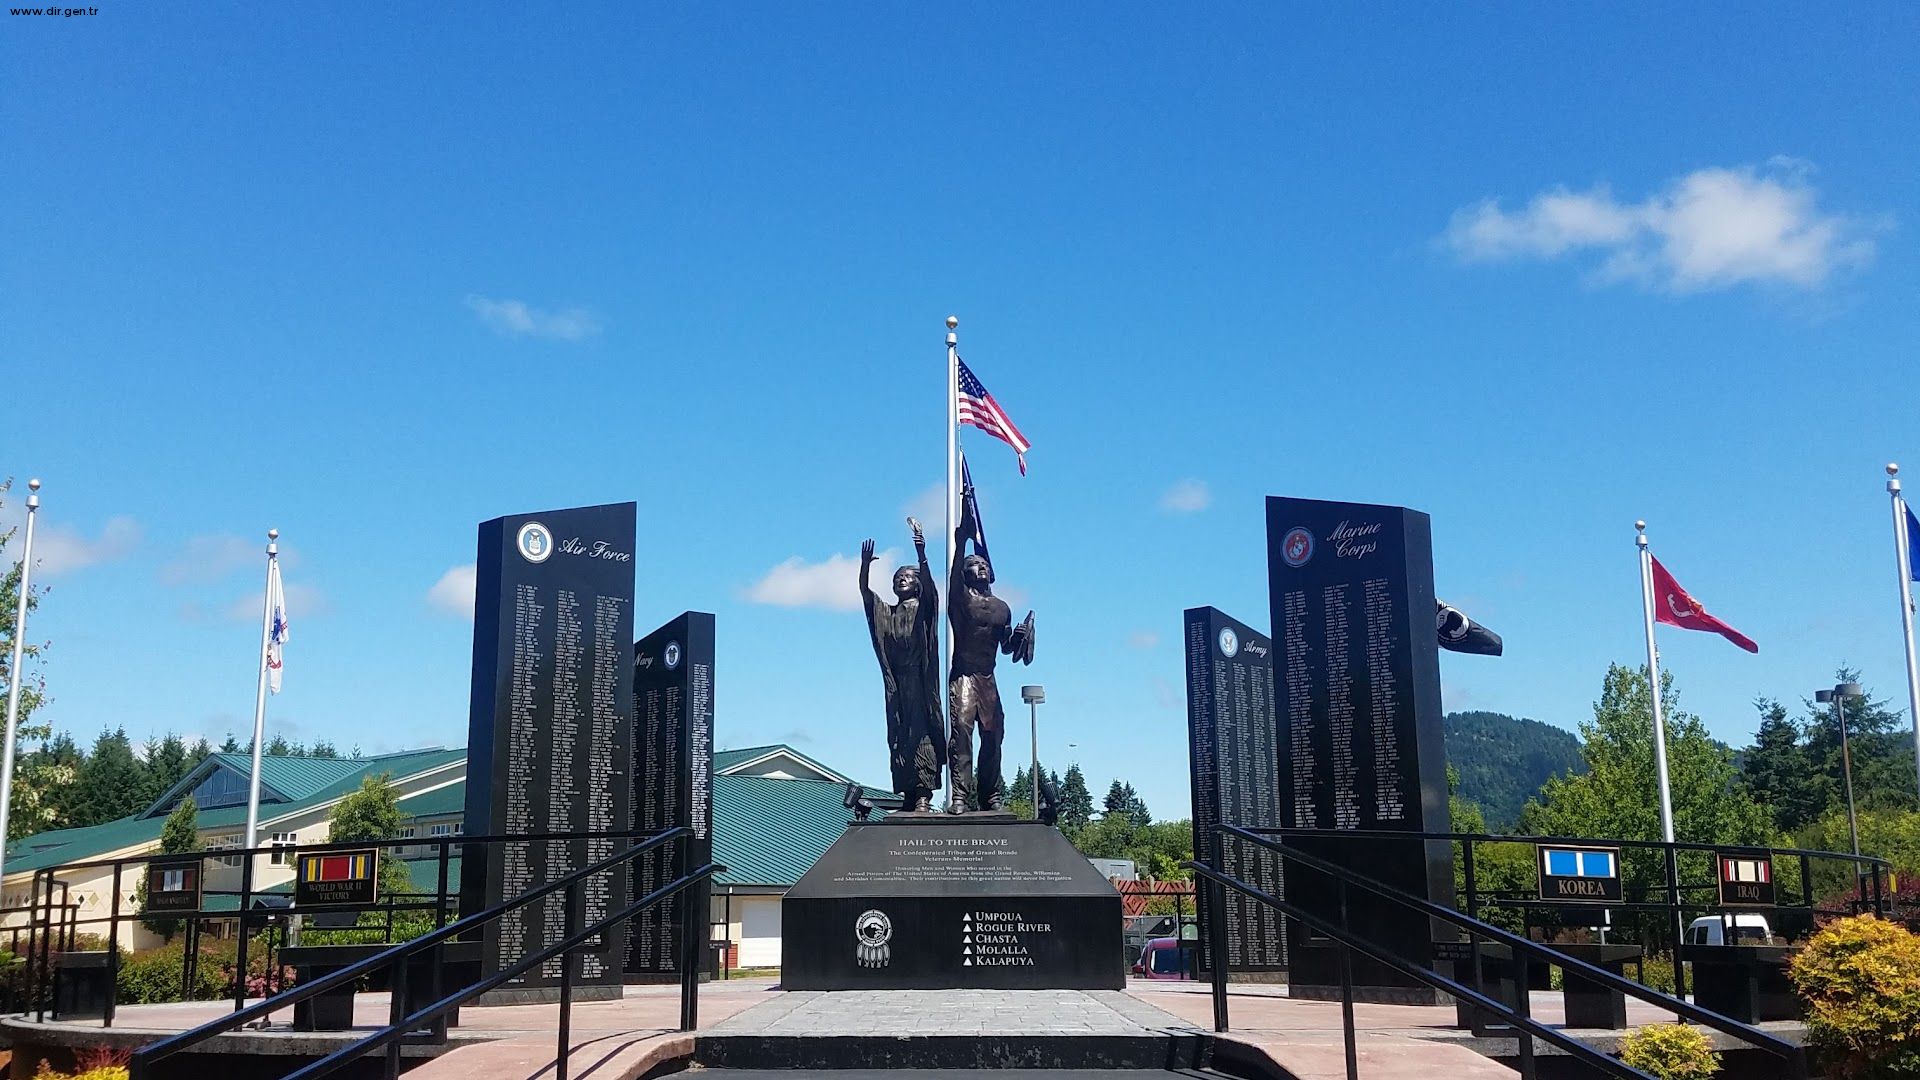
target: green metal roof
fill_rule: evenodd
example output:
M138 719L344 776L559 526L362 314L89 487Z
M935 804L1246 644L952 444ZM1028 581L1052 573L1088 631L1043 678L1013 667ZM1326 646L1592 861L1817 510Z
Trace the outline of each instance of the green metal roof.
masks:
M714 859L729 869L715 879L716 884L790 886L806 872L841 834L854 814L844 806L845 784L765 777L716 775L714 779ZM868 789L869 796L887 794Z
M464 760L465 750L434 749L355 759L311 759L264 757L262 763L263 784L271 776L307 793L299 798L262 807L262 823L340 798L358 787L365 776L389 774L398 780ZM12 841L7 846L6 873L12 873L101 858L112 851L157 842L166 818L140 814L93 826L46 832ZM243 805L200 811L196 820L202 833L229 828L244 828L247 808ZM234 767L236 761L243 774L251 768L250 755L217 754L208 760L218 767ZM324 769L284 768L285 762L305 763L324 762ZM203 765L194 770L193 776L204 776L210 769ZM406 801L401 802L404 813L415 813ZM430 793L420 798L433 798L439 793Z
M462 780L407 798L402 798L398 806L403 817L418 818L464 814L465 784Z

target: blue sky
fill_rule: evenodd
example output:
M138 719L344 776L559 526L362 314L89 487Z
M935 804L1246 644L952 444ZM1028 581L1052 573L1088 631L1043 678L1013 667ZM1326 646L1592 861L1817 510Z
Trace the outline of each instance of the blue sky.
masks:
M1446 657L1447 707L1500 709L1570 726L1587 715L1607 663L1642 659L1632 520L1648 518L1656 551L1696 597L1762 644L1754 658L1711 636L1668 632L1662 650L1689 706L1736 744L1751 735L1756 694L1798 699L1849 660L1895 699L1903 679L1882 464L1920 459L1916 376L1920 112L1913 7L1621 9L1560 13L1430 8L1343 17L1274 5L1216 6L1199 17L1146 6L1066 7L528 5L279 7L102 3L99 15L0 22L0 123L10 195L0 250L0 370L10 391L0 475L44 477L47 719L85 739L105 725L221 736L250 722L262 533L283 529L293 629L274 730L377 750L464 740L470 635L457 588L482 518L626 498L640 503L639 625L694 607L718 613L720 744L789 741L871 781L884 778L881 695L849 575L861 538L904 551L906 510L926 504L943 468L943 316L959 313L963 354L1033 441L1030 476L978 432L967 436L1001 578L1038 615L1038 663L1008 680L1045 682L1043 757L1134 782L1158 815L1186 812L1180 611L1207 603L1264 626L1263 495L1398 502L1433 514L1439 590L1506 636L1506 658Z

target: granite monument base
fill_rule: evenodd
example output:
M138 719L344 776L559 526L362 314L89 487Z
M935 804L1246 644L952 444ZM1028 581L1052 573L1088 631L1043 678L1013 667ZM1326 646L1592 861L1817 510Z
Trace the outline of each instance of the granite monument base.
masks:
M782 903L782 986L791 990L902 989L1123 989L1126 976L1120 896L1099 871L1052 826L993 815L900 815L876 821L850 823L845 832L785 896Z

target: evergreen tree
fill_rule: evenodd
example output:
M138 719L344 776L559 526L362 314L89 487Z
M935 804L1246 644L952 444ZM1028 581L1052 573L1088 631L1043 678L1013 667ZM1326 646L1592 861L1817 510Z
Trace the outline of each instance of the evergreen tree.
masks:
M1743 753L1742 771L1753 798L1768 810L1776 830L1782 833L1792 833L1818 819L1825 807L1825 780L1815 774L1800 738L1800 729L1789 717L1787 710L1779 701L1764 698L1755 702L1762 717L1754 745Z
M165 854L180 854L202 851L204 846L197 827L197 806L190 795L182 799L164 823L160 837L159 852ZM141 918L142 925L169 942L184 924L182 919L163 916ZM147 880L144 873L136 887L136 910L144 910L148 896Z
M1083 773L1076 763L1070 766L1060 787L1061 807L1059 825L1070 836L1087 826L1092 819L1094 804Z
M235 753L240 752L242 748L235 735L228 733L223 742L219 748L219 752L224 753Z
M1108 815L1121 814L1129 818L1135 825L1144 826L1151 823L1151 816L1146 805L1130 783L1125 783L1117 779L1111 785L1104 802L1104 807Z
M1523 811L1522 830L1540 835L1612 839L1657 840L1661 837L1648 679L1645 669L1629 669L1616 664L1609 667L1592 722L1581 725L1587 774L1551 778ZM1693 842L1763 846L1774 839L1771 818L1749 795L1727 748L1711 739L1699 717L1680 710L1670 671L1661 680L1676 840ZM1627 885L1644 887L1663 877L1662 861L1654 852L1631 852L1625 857Z
M44 741L23 761L28 768L38 770L42 775L58 778L59 782L43 796L44 819L40 829L66 828L79 822L81 789L77 781L86 756L69 734L62 732ZM19 809L19 794L16 786L15 809ZM19 823L10 823L10 829ZM23 835L16 830L15 835ZM21 734L26 735L24 727Z
M148 739L145 750L146 791L142 800L149 803L159 798L185 777L192 766L189 762L189 750L178 735L168 732L162 740Z
M376 841L392 839L398 835L402 816L398 807L398 793L389 774L364 777L360 787L337 803L330 814L329 840L333 842ZM404 863L390 850L381 850L378 860L379 890L383 897L398 896L412 891L411 877Z
M1006 789L1007 801L1007 809L1017 817L1023 819L1032 819L1036 817L1036 808L1031 797L1032 774L1028 766L1022 765L1018 770Z
M334 745L328 741L323 739L317 741L308 752L308 756L318 759L336 759L340 756Z
M1869 688L1862 699L1849 699L1843 702L1856 806L1862 809L1916 809L1912 744L1901 713L1888 708L1884 700L1874 698ZM1813 771L1823 780L1826 791L1825 811L1844 811L1844 778L1840 726L1832 704L1807 700L1803 725L1806 757ZM1860 672L1842 665L1836 672L1835 683L1860 682Z
M267 744L264 751L265 755L272 756L299 756L298 745L290 742L283 735L275 735Z
M144 808L143 796L147 789L145 770L135 755L124 728L117 728L112 731L103 731L80 769L77 783L79 788L76 825L96 825L126 817Z

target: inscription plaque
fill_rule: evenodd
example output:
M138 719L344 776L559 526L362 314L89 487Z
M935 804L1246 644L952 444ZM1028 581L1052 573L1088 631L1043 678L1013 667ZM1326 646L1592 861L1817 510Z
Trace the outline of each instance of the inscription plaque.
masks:
M629 827L635 503L622 503L496 518L479 526L465 828L469 835L611 832ZM462 862L462 910L475 913L615 853L621 841L596 839L467 845ZM483 972L493 974L565 936L565 889L488 923L481 951ZM618 992L625 931L618 927L576 954L575 983L594 997ZM593 876L581 886L582 927L613 913L627 886L623 867ZM556 958L508 984L509 992L489 1000L515 1000L515 991L540 991L558 984L561 962Z
M1275 828L1283 824L1280 808L1280 755L1274 715L1273 643L1266 635L1210 606L1186 610L1184 624L1195 852L1225 872L1275 896L1283 895L1281 857L1243 841L1220 842L1213 826L1221 823L1249 828ZM1276 910L1228 888L1224 911L1229 970L1236 973L1283 971L1287 966L1282 920ZM1196 905L1203 928L1212 918L1210 889L1200 888ZM1200 969L1211 970L1210 938L1204 931L1200 938Z
M1445 832L1449 829L1429 517L1401 507L1269 497L1267 505L1270 598L1275 640L1275 701L1279 743L1287 764L1280 772L1281 814L1286 826L1303 829ZM1452 847L1447 841L1395 840L1336 841L1302 837L1300 848L1432 901L1453 906ZM1433 940L1443 930L1389 900L1355 889L1350 900L1352 920L1405 959L1430 967ZM1291 982L1296 997L1338 994L1338 951L1308 946L1304 928L1289 921ZM1354 957L1357 989L1375 1000L1432 1002L1435 993L1384 965ZM1329 918L1339 917L1332 884L1324 875L1297 869L1288 878L1288 899Z
M628 902L636 901L710 859L714 686L715 622L713 614L687 611L635 643L633 659L634 727L631 770L632 829L647 831L686 826L695 832L692 844L674 842L635 859ZM647 909L629 923L624 970L630 982L678 973L684 953L688 911L703 913L691 929L703 938L707 932L710 886L703 881Z
M1032 821L903 816L849 825L842 836L782 899L782 987L792 990L1002 988L1011 989L1123 989L1125 981L1120 897L1109 881L1054 828Z

